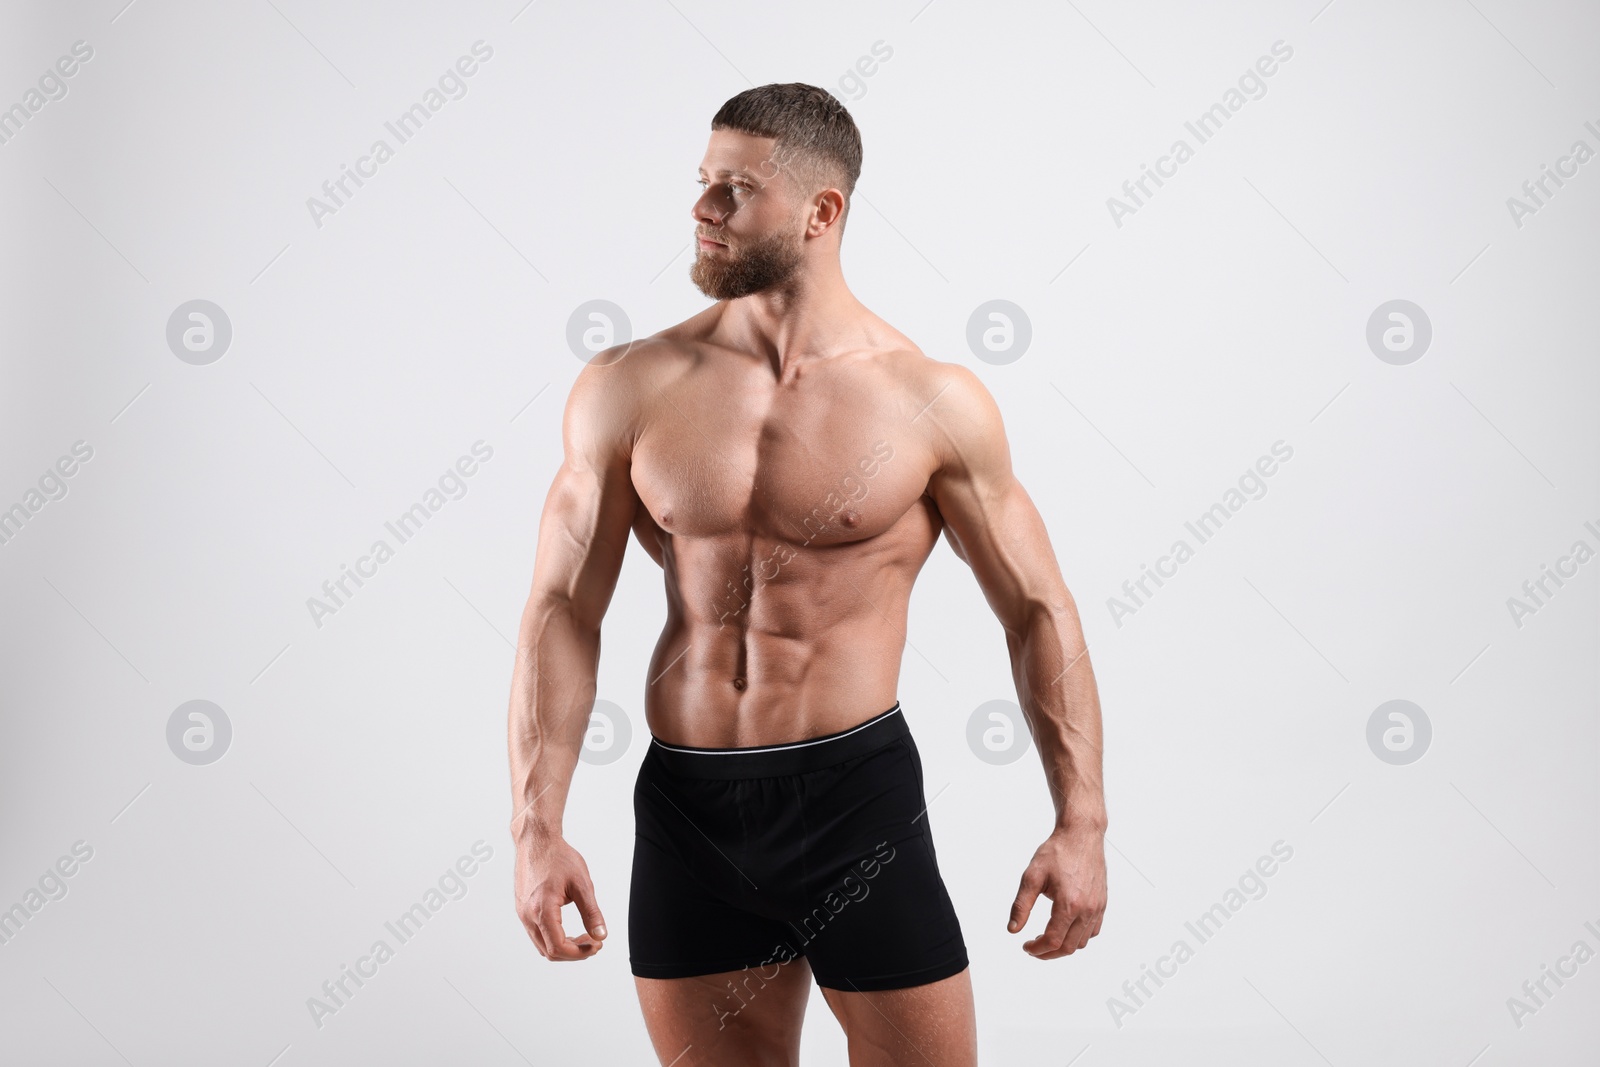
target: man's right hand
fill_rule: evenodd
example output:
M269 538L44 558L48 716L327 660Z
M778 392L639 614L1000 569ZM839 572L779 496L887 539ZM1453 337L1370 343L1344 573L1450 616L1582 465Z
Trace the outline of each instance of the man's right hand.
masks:
M515 868L514 887L518 915L539 952L548 959L562 961L587 959L598 952L607 933L602 914L597 904L590 874L581 855L559 836L541 842L518 842ZM587 932L574 939L567 937L561 923L561 908L568 903L575 903Z

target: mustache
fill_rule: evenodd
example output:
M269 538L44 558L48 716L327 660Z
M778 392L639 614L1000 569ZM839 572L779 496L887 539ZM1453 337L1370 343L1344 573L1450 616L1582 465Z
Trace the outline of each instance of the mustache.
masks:
M696 230L696 236L702 238L724 244L729 244L728 240L724 235L711 233L701 230Z

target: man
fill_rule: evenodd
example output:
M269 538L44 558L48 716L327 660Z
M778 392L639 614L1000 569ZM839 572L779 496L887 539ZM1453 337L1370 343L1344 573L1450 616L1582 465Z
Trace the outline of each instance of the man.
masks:
M631 967L651 1039L663 1065L797 1064L801 1025L812 976L847 1034L851 1065L976 1063L975 1017L964 940L936 864L919 761L896 696L910 589L942 531L972 571L1005 631L1017 689L1055 799L1055 827L1025 868L1007 930L1021 931L1041 893L1053 901L1048 925L1022 947L1041 960L1071 954L1098 933L1106 897L1099 701L1074 602L1061 578L1042 519L1013 473L998 406L970 370L931 359L852 296L840 272L839 245L861 161L860 135L846 109L821 88L776 83L741 92L719 110L699 173L693 282L717 303L653 337L602 353L580 372L564 409L564 453L541 519L531 593L522 616L509 713L517 911L539 951L552 961L589 959L609 934L584 859L562 838L562 813L595 696L601 625L631 532L664 571L668 615L648 672L644 710L652 737L634 793L636 836L628 923ZM560 908L575 903L586 932L572 939L562 930Z

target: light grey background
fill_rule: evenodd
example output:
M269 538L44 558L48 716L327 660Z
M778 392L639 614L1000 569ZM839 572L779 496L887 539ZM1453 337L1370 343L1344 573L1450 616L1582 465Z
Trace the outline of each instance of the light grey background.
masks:
M1600 1037L1600 961L1592 960L1519 1020L1507 1002L1581 940L1600 951L1596 701L1597 571L1592 560L1518 627L1506 602L1600 522L1595 304L1600 160L1590 161L1519 227L1506 202L1580 139L1600 150L1600 12L1578 2L900 3L772 6L660 0L620 4L114 0L7 6L0 27L0 107L15 103L80 39L94 54L0 151L1 508L11 508L80 439L94 454L0 551L5 734L0 763L0 908L15 905L78 840L94 854L0 951L4 1059L29 1064L650 1063L626 959L631 786L643 747L644 666L664 616L657 567L632 547L605 629L600 693L633 717L624 758L578 767L566 829L589 862L613 936L598 959L559 966L540 959L512 913L504 720L514 639L544 494L560 459L559 411L580 363L565 344L568 316L585 300L611 299L647 334L706 305L687 279L695 173L715 108L748 85L800 79L833 88L862 126L866 160L842 254L857 295L937 358L973 366L1001 404L1018 473L1044 514L1087 632L1105 711L1110 901L1103 932L1081 955L1041 964L1003 930L1009 901L1051 814L1036 756L994 767L967 749L967 717L985 701L1015 698L1003 639L967 569L941 545L915 593L900 694L923 754L940 858L969 943L985 1063L1540 1066L1591 1063ZM1279 439L1294 457L1120 627L1106 604ZM1116 225L1106 204L1280 39L1294 55L1142 208ZM316 1026L306 1005L480 839L494 855L336 1014ZM493 57L320 228L306 205L480 39ZM494 455L336 614L315 625L307 605L480 439ZM1367 719L1388 699L1415 701L1434 728L1423 759L1396 767L1367 748ZM1368 316L1395 298L1424 308L1434 336L1421 360L1391 366L1366 346ZM233 728L222 759L191 766L167 748L168 718L187 700L215 701ZM193 366L166 345L172 311L197 298L222 307L234 334L221 360ZM968 316L996 298L1025 310L1032 345L1003 366L967 348ZM1185 930L1280 839L1294 854L1204 946ZM1129 1016L1107 1003L1181 937L1196 954ZM813 994L804 1062L843 1063L843 1036ZM866 77L843 79L880 40L893 53Z

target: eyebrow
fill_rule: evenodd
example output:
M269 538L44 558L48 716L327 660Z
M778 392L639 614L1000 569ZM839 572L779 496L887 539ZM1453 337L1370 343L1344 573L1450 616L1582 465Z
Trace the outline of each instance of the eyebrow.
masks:
M737 171L731 171L724 168L714 172L716 177L737 177L744 178L753 182L759 182L759 179L747 168L743 168ZM707 173L703 167L697 167L697 174L704 175Z

